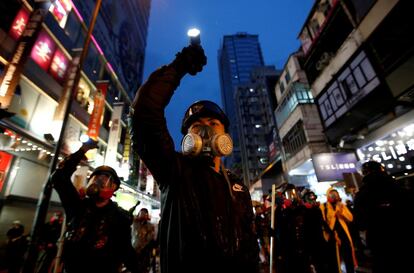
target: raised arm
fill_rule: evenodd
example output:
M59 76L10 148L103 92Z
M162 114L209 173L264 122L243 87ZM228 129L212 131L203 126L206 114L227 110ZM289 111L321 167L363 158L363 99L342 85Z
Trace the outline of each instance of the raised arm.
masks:
M175 90L179 86L181 78L187 73L194 75L201 71L206 62L206 58L203 49L199 46L188 46L178 53L175 59L171 64L164 66L151 74L149 78L141 87L138 91L131 107L130 116L130 124L133 149L143 160L161 187L171 176L175 159L174 143L168 131L164 111L170 100Z
M66 214L69 220L74 215L79 208L81 200L80 196L74 185L72 184L71 177L75 170L77 166L81 161L84 157L86 152L90 149L96 148L96 142L91 144L85 144L76 152L70 155L61 162L59 164L57 168L51 177L54 187L58 194L60 198Z

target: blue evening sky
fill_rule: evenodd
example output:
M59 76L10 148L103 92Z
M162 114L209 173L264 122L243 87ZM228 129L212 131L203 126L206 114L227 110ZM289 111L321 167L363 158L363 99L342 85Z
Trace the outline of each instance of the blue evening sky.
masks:
M224 35L231 35L240 32L246 32L250 34L258 34L264 59L266 65L275 65L277 69L282 69L289 55L300 47L300 43L297 37L312 6L314 0L162 0L152 0L144 73L144 80L157 68L172 61L176 53L188 44L187 30L193 27L201 29L201 43L208 59L207 64L202 72L193 77L189 75L185 76L166 110L166 117L169 130L174 139L176 148L180 147L181 136L180 129L182 116L189 105L197 100L205 99L211 100L222 106L220 91L219 75L217 61L218 52Z

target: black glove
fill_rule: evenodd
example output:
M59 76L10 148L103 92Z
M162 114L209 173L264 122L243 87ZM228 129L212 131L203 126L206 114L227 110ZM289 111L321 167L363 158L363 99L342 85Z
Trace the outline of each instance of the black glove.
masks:
M176 59L172 62L172 66L176 69L178 73L182 74L184 76L187 72L191 75L196 75L197 73L202 71L204 65L208 62L203 49L200 45L190 45L183 48L180 52L176 54Z

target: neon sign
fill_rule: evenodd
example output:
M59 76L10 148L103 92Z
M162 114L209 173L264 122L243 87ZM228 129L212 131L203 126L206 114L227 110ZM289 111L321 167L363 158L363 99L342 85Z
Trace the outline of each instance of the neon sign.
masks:
M47 71L52 60L52 57L54 53L55 49L55 44L51 38L45 32L41 32L38 38L33 47L31 54L31 58L41 67L45 70Z
M14 40L18 40L20 38L24 31L29 20L29 12L22 8L18 13L15 18L9 31L9 34Z

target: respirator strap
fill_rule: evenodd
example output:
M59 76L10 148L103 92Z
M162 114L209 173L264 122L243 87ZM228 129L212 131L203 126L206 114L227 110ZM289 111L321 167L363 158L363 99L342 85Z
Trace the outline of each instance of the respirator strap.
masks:
M227 170L225 169L223 161L221 161L221 169L224 177L228 185L230 195L233 201L235 198L232 191L232 186L229 178L227 174Z

